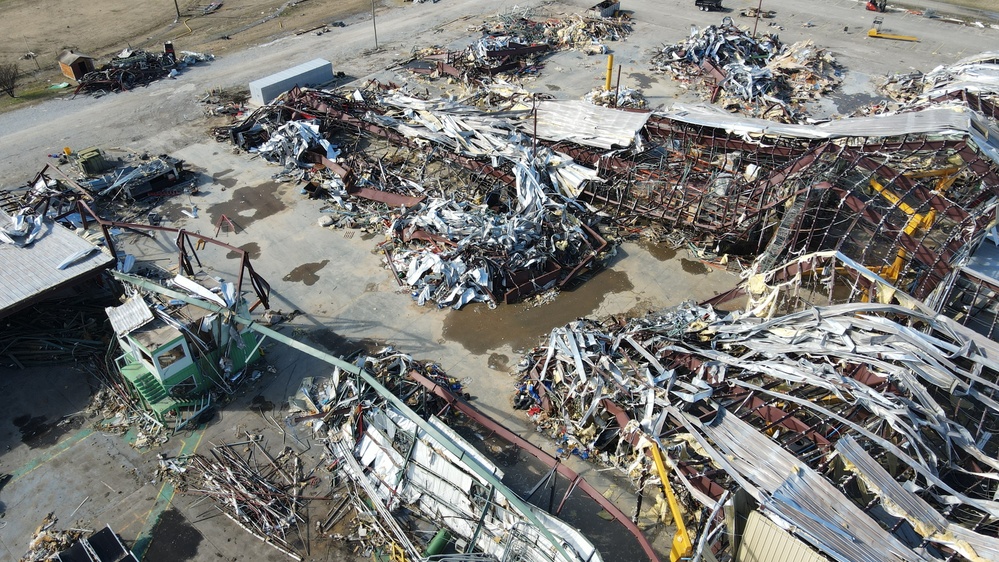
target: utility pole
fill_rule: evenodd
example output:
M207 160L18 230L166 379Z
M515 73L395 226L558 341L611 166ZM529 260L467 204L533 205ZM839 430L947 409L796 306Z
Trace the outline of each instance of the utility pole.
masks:
M753 36L754 40L756 38L757 30L758 23L761 16L762 6L762 1L764 0L759 0L758 8L756 14L754 25Z
M375 18L375 0L372 0L371 5L372 20L373 26L375 44L375 48L377 51L378 47L377 30Z
M178 0L174 0L175 7L176 11L176 18L175 23L179 22L181 18L181 14L179 8Z

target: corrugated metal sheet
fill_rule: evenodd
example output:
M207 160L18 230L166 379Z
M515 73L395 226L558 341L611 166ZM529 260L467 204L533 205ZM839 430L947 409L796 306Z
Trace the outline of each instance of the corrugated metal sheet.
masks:
M98 249L92 244L60 225L46 222L44 227L47 231L26 248L0 243L0 316L4 316L23 302L90 275L112 264L116 259ZM94 251L60 270L58 266L69 257L87 250ZM7 213L0 211L0 224L7 225L12 220Z
M749 515L736 558L737 562L828 562L827 558L814 551L805 543L779 527L758 511L753 511Z
M832 558L845 562L905 562L928 559L907 547L889 533L823 477L759 432L756 428L722 409L710 423L703 424L687 414L687 420L712 441L738 471L766 493L760 498L767 510L796 528L802 538Z
M956 525L948 521L922 498L907 490L899 483L851 437L847 436L836 442L836 450L849 463L849 469L858 473L871 490L882 498L882 504L888 512L897 517L903 517L911 523L916 532L923 536L950 546L969 559L999 560L999 540Z
M651 113L625 111L598 106L581 100L540 101L537 106L537 137L553 141L570 141L587 146L605 149L630 146L634 141L636 135L646 123ZM528 119L523 126L527 129L533 128L533 122Z
M734 115L710 106L677 104L661 115L672 120L690 124L721 128L736 134L787 136L808 139L826 139L855 137L887 137L908 134L954 134L971 136L982 151L996 161L999 148L999 131L981 115L961 105L939 106L913 112L841 119L815 125L782 124L771 121Z
M106 307L105 311L116 334L120 336L130 332L144 325L154 318L148 306L140 295L136 295L121 305L116 307Z

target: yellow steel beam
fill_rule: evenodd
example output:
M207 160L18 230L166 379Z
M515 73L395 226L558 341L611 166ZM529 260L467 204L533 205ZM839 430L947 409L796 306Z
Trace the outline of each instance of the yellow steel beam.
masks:
M653 458L664 489L677 531L673 539L670 557L671 562L677 562L692 555L693 546L683 520L681 509L668 479L668 472L664 464L658 444L653 443L650 448L653 454Z
M871 28L867 33L869 37L879 38L902 41L919 42L918 38L914 36L899 35L893 34L883 33L875 28Z

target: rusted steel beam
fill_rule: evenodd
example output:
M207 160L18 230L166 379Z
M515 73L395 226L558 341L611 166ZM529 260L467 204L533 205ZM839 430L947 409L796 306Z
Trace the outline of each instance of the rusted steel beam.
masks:
M516 445L571 481L575 481L579 487L599 505L610 514L632 534L652 562L661 562L651 544L635 523L582 477L567 466L494 420L457 397L447 389L428 379L416 371L409 371L409 377L446 402L452 407L505 440Z
M244 270L249 274L251 284L257 297L267 310L269 306L270 285L258 274L254 270L250 262L249 255L244 249L230 245L199 233L169 227L110 221L100 218L84 201L76 201L77 209L82 218L83 227L87 228L88 217L102 228L108 248L112 255L117 255L117 250L109 230L111 228L122 228L140 232L154 231L177 234L178 256L181 271L192 271L187 249L184 241L191 237L236 253L241 259L241 265L236 286L236 295L241 293Z
M750 395L747 404L751 412L769 423L774 423L805 437L823 450L828 450L832 445L830 440L797 417L778 407L769 405L763 400L755 395ZM737 397L749 391L743 389L734 389L732 396Z
M596 231L585 224L581 223L582 229L586 231L590 238L594 240L598 245L595 249L591 243L591 252L582 260L577 265L568 275L559 282L559 286L563 287L573 279L576 275L602 252L608 247L608 242L602 237Z

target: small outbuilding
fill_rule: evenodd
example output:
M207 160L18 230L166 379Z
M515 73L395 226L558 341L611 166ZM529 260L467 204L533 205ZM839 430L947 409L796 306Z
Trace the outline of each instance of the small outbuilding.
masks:
M95 70L94 62L94 58L86 55L74 52L71 50L64 50L58 57L58 61L63 74L68 78L78 81L86 74Z

